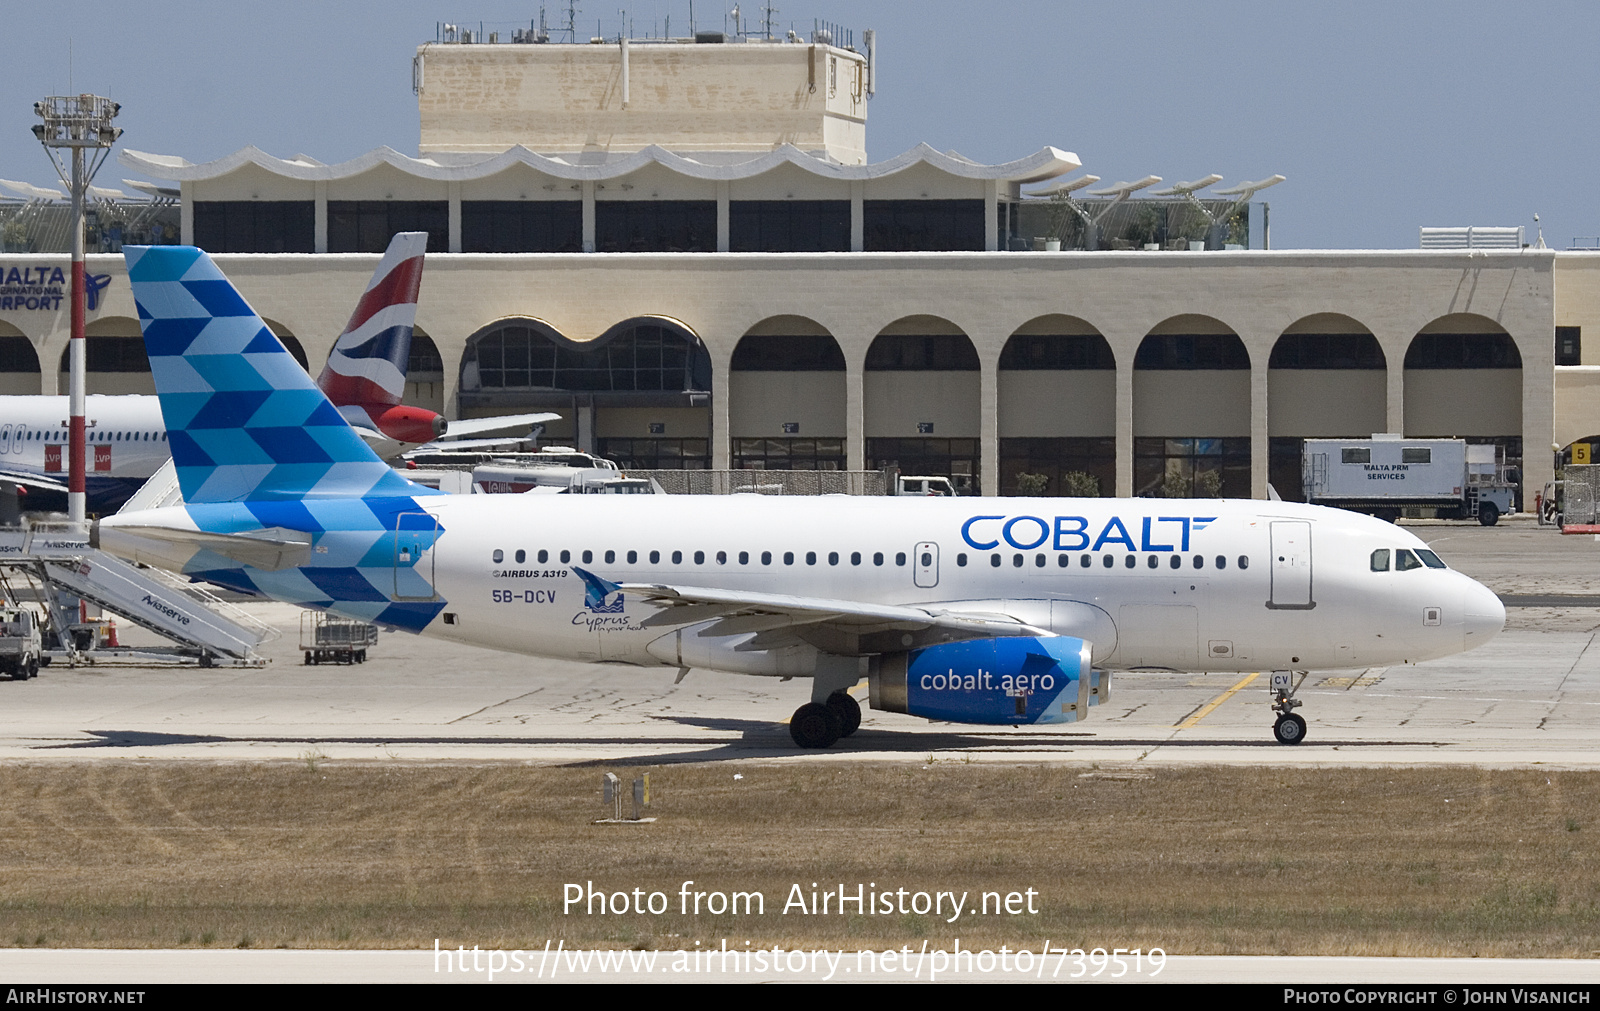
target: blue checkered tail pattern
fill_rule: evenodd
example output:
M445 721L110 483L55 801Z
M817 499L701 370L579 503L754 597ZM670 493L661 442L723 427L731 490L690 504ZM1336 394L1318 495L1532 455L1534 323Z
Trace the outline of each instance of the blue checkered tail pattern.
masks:
M184 500L186 504L375 497L426 493L377 458L203 250L181 246L124 247L131 284Z
M422 631L445 606L433 585L432 550L444 528L417 500L440 492L410 482L376 457L203 250L182 246L127 247L124 254L184 501L183 510L197 529L220 537L195 550L181 566L184 574L242 591L412 631ZM229 550L229 539L266 531L286 531L310 536L304 562L265 570L240 561L255 555Z

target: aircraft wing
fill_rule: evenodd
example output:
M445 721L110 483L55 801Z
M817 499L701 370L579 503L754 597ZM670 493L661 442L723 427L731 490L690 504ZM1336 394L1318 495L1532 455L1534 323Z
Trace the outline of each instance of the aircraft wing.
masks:
M725 589L637 583L606 584L625 594L632 594L658 606L658 611L641 622L646 626L670 627L712 622L696 634L703 636L757 635L745 648L763 649L798 639L838 653L862 654L964 639L1053 634L1004 614L948 610L932 606L896 605Z
M526 426L527 427L559 419L561 415L554 413L535 413L529 414L454 420L448 422L447 437L465 436L498 431ZM443 442L440 446L450 446L450 442Z
M0 482L6 482L26 487L32 489L45 490L64 493L68 490L64 480L55 480L38 474L21 471L0 468Z

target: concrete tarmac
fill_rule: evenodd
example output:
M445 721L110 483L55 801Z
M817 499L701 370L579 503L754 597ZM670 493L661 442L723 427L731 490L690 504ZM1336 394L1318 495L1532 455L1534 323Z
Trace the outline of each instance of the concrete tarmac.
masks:
M158 759L267 760L323 756L330 759L649 763L737 759L855 761L1046 761L1165 764L1466 764L1600 768L1600 647L1600 608L1581 606L1512 607L1506 632L1479 650L1431 663L1309 678L1301 693L1310 730L1303 744L1286 748L1272 739L1266 675L1117 674L1110 702L1076 725L1016 729L960 726L867 710L859 733L824 753L794 748L783 720L808 697L810 683L693 671L678 685L675 671L548 661L457 646L401 633L384 633L363 665L306 667L298 650L298 610L284 604L243 605L285 632L264 650L273 662L263 669L51 667L29 682L0 682L0 758L33 760ZM1600 595L1600 543L1589 537L1565 537L1527 521L1507 521L1497 527L1425 522L1411 527L1452 564L1504 594L1539 603Z

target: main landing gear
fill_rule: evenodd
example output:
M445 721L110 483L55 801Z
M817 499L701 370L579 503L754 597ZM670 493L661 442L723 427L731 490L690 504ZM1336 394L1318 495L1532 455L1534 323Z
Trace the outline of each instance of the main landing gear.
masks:
M796 710L790 721L791 737L798 746L804 748L828 748L842 737L850 736L860 727L861 710L858 702L845 691L835 691L822 703L807 703Z
M1273 671L1271 677L1271 688L1274 698L1271 708L1277 716L1273 731L1278 742L1287 746L1303 742L1307 729L1306 721L1292 710L1302 706L1302 701L1294 697L1297 691L1307 676L1307 672L1298 672L1298 680L1294 671Z

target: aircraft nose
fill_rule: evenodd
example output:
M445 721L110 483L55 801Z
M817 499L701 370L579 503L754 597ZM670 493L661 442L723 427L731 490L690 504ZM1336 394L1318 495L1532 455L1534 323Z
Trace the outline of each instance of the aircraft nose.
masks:
M1489 641L1503 629L1506 617L1504 605L1495 593L1477 581L1469 579L1463 595L1464 635L1464 646L1470 649Z

